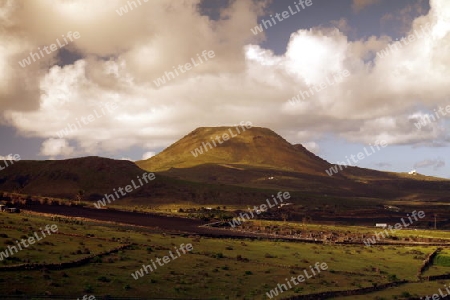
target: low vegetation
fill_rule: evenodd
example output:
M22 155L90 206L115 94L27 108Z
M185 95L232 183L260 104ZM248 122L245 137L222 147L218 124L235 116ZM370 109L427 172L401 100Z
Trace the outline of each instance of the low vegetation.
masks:
M79 296L87 293L102 297L108 295L127 297L149 297L149 289L153 298L250 299L266 299L266 292L317 262L327 262L328 270L287 292L283 293L283 297L327 291L355 289L370 287L401 280L416 281L416 274L425 256L434 251L436 247L420 246L381 246L365 247L358 245L330 245L262 240L205 238L200 236L176 235L139 227L120 225L109 222L99 222L75 218L59 217L25 212L20 214L0 214L0 248L4 249L12 242L47 224L58 224L59 234L47 238L34 246L13 255L11 259L0 262L0 289L3 295L54 295ZM170 249L183 243L192 243L194 250L190 253L138 280L132 278L130 274L157 257L165 256ZM72 261L94 254L92 259L80 266L54 270L50 269L9 271L4 267L26 263L41 263L46 264ZM412 285L410 291L403 286L397 291L400 296L404 290L419 296L419 292L432 291L435 285L426 282ZM443 273L446 269L447 252L443 251L434 261ZM125 249L99 256L94 255L122 245L132 245Z

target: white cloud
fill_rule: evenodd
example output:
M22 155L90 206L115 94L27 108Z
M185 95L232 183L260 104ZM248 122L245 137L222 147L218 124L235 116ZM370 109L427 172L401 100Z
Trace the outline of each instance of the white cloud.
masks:
M150 151L145 153L142 156L142 160L145 160L150 158L156 155L156 152Z
M318 154L320 151L320 146L315 142L306 142L301 144L309 151L315 154Z
M377 139L383 139L389 144L432 145L449 142L448 135L438 122L419 132L414 125L414 118L420 114L418 102L428 109L448 105L448 87L450 83L450 29L444 22L450 14L450 2L432 0L430 14L416 19L410 32L429 22L432 27L432 34L416 41L383 58L372 58L392 41L389 37L372 37L351 42L344 33L335 28L313 28L292 33L285 55L278 55L251 42L254 37L250 30L255 26L262 6L252 4L251 0L235 1L222 13L222 18L216 22L200 14L197 6L200 0L190 0L177 2L151 1L120 18L115 11L124 1L100 1L90 4L80 0L65 1L49 6L49 0L35 0L7 10L6 18L11 22L20 22L20 35L5 25L0 34L12 42L0 47L0 79L0 100L4 119L23 135L45 138L40 154L47 156L110 154L137 146L152 152L167 146L197 127L250 121L255 125L274 129L293 143L308 141L310 149L314 149L316 139L324 134L333 133L354 142L372 143ZM38 64L22 69L16 60L41 45L47 45L69 30L80 32L81 37L68 48L82 53L84 58L64 67L54 66L50 55L47 61L51 67ZM157 89L152 82L175 66L189 62L204 50L214 50L216 57ZM331 86L294 106L287 102L301 90L305 90L344 70L352 74L341 83ZM117 103L118 109L105 115L69 134L66 141L57 139L57 132L102 108L106 102ZM29 93L21 94L24 82L29 86ZM394 70L401 70L398 76L391 75Z
M73 147L70 147L68 141L64 139L55 139L51 138L43 142L41 149L41 153L40 154L44 156L49 156L53 158L59 156L68 156L72 154L73 152Z

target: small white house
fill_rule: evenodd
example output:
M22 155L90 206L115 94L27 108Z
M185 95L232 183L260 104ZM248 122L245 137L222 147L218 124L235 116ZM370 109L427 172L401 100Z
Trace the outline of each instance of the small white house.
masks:
M375 227L380 228L386 228L388 225L385 223L377 223L376 222Z
M418 174L416 170L413 170L407 173L410 175L418 175Z

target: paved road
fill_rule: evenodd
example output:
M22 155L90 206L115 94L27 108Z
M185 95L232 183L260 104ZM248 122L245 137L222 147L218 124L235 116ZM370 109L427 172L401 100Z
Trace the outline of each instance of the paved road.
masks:
M39 205L30 205L22 209L36 212L62 215L70 217L81 217L103 221L110 221L153 228L157 228L160 230L175 233L182 233L195 234L218 238L261 238L287 240L300 242L321 243L312 239L301 239L293 237L279 236L267 234L261 234L220 229L208 227L201 227L206 223L199 220L171 216L167 216L145 213L131 212L114 210L63 206ZM414 245L449 245L446 243L427 243L405 242L396 241L387 243L377 242L379 245L383 244ZM362 244L360 241L351 244Z
M199 220L176 217L165 216L153 214L102 209L62 206L40 205L30 205L23 208L25 210L43 213L56 214L71 217L81 217L103 221L110 221L134 225L157 228L173 232L181 232L220 237L257 237L258 235L236 232L232 232L225 230L204 228L199 226L206 224L206 223Z

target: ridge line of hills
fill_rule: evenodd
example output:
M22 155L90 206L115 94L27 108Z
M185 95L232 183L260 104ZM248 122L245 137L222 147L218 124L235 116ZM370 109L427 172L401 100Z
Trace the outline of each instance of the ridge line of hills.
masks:
M134 204L179 203L212 203L235 204L258 203L274 191L290 191L293 195L293 201L299 203L305 200L332 198L342 202L348 199L360 199L399 200L418 201L422 199L429 201L446 201L450 200L446 193L450 188L449 180L418 175L414 176L401 173L385 172L349 166L331 177L324 172L332 165L309 151L300 144L293 145L268 128L253 127L195 157L191 152L205 141L210 141L212 136L221 135L231 127L202 127L196 129L171 145L157 155L147 160L134 162L93 156L61 160L32 161L20 160L0 172L0 191L50 197L73 198L80 190L84 190L84 199L90 201L98 200L115 188L126 185L133 179L147 171L156 173L156 179L130 194L124 203Z

